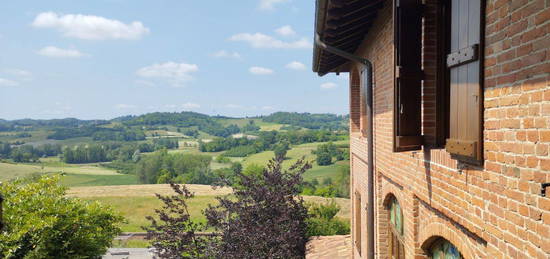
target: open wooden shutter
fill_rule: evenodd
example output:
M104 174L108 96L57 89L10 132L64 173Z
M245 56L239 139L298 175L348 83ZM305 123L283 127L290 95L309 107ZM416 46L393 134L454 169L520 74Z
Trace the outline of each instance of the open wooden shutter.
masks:
M480 51L481 49L481 26L480 22L481 16L481 0L452 0L451 9L451 41L450 52L447 56L447 65L450 70L450 99L449 138L446 144L446 150L457 158L465 160L478 161L482 160L481 117L482 108L481 103L481 91L480 87L481 69Z
M423 139L421 133L421 82L423 75L421 68L421 30L422 26L421 7L421 0L395 0L394 19L395 43L395 60L396 66L395 71L396 81L395 79L394 122L394 152L420 149L423 143Z

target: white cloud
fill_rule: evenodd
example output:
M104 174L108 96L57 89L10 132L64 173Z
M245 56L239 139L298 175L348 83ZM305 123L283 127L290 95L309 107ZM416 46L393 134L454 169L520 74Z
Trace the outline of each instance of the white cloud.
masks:
M5 86L9 87L18 86L19 84L18 82L14 81L8 79L0 78L0 86Z
M74 38L89 40L105 40L112 39L116 40L120 39L127 40L132 40L139 39L144 35L149 33L149 29L144 26L141 22L136 21L126 24L120 21L92 15L72 14L62 15L52 12L44 12L37 15L32 24L33 27L40 28L51 28L56 29L61 32L64 36Z
M144 67L136 71L136 74L141 77L145 78L167 80L171 84L176 87L181 87L184 83L193 79L190 73L196 73L199 69L196 64L192 64L169 62L159 64L154 64L150 66Z
M23 77L25 78L32 77L32 73L28 71L19 69L5 69L4 72L11 75L19 77Z
M332 89L338 87L338 85L334 83L330 82L326 82L328 83L324 83L319 86L323 89Z
M230 52L223 50L221 50L217 52L211 54L212 57L219 58L226 58L241 59L241 55L237 52Z
M185 109L196 109L202 107L199 104L190 102L188 102L181 105L181 107Z
M276 33L282 36L291 36L296 35L296 33L290 25L285 25L275 30Z
M257 75L270 75L274 73L274 71L272 69L261 67L254 66L254 67L249 68L249 72L252 74Z
M88 55L80 52L80 51L73 49L64 49L58 48L54 46L48 46L43 48L37 52L40 55L49 57L60 58L79 58L84 56Z
M128 104L118 104L114 106L118 109L133 109L138 108L134 105Z
M291 1L289 0L260 0L259 9L264 10L273 10L275 9L275 5Z
M290 63L285 66L286 68L294 70L306 70L306 65L303 64L303 63L295 61L294 61Z
M274 110L275 108L271 106L262 106L262 108L260 109L265 110Z
M305 38L295 41L291 42L287 42L279 40L267 35L260 33L251 34L249 33L240 33L230 37L229 40L234 41L241 41L249 43L252 47L257 48L269 48L290 49L311 48L312 44Z

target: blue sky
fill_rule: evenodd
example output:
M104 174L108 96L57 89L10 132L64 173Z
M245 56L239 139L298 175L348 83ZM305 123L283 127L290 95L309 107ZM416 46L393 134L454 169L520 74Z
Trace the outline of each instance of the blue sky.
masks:
M72 117L87 119L106 119L129 114L139 114L156 111L178 111L187 110L210 114L233 116L250 116L282 111L347 113L348 104L346 75L328 75L321 78L311 71L314 0L167 0L147 1L143 0L45 1L20 1L5 2L0 10L0 119L38 118L42 119Z

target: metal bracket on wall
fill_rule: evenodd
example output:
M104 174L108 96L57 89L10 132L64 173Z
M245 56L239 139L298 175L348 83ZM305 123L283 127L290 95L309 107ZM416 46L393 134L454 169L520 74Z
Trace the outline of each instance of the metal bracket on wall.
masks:
M546 197L546 188L549 187L550 187L550 183L542 183L541 186L541 196Z
M457 66L478 60L479 56L479 44L475 44L470 46L448 54L447 59L447 65L449 68Z

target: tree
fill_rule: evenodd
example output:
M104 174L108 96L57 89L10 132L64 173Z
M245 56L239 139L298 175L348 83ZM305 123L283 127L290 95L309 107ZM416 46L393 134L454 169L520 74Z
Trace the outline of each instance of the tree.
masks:
M323 166L332 164L332 158L330 154L331 153L325 152L320 152L322 153L317 153L317 157L316 160L318 165Z
M288 150L290 149L289 146L288 142L284 141L280 143L275 145L274 149L275 157L277 158L284 159L286 155Z
M97 258L104 254L111 243L113 238L121 232L119 226L123 221L123 217L118 215L110 208L95 202L88 202L66 197L65 188L60 185L58 176L44 176L37 179L26 179L7 182L0 186L0 192L4 197L4 214L5 226L0 233L0 257L5 258Z
M215 206L210 205L204 212L208 221L208 225L220 232L219 242L212 243L215 258L303 258L305 254L307 210L302 199L298 195L303 181L302 176L305 171L311 167L309 163L299 160L288 170L282 170L282 159L272 159L259 177L252 175L238 174L240 186L235 188L234 197L218 197L219 205Z

